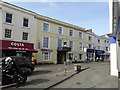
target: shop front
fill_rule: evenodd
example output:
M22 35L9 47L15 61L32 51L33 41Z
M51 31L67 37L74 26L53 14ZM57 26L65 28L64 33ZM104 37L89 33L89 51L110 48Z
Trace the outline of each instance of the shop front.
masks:
M105 54L104 55L105 51L101 50L95 50L95 55L96 53L95 57L96 55L95 60L97 61L99 61L102 60L100 61L104 60Z
M95 59L94 58L94 49L87 49L87 55L86 53L87 57L86 55L88 61L91 60Z
M21 56L32 57L32 54L37 52L38 51L34 49L34 44L32 43L27 43L14 41L0 40L0 49L2 53L2 57L11 56Z

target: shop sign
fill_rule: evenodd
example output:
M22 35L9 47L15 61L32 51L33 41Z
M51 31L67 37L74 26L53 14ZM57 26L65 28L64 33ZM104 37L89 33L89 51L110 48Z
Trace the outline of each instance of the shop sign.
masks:
M0 49L6 50L10 50L23 51L37 51L35 50L34 49L34 44L32 43L27 43L21 42L11 41L1 40L2 42L2 44L0 44L1 48Z

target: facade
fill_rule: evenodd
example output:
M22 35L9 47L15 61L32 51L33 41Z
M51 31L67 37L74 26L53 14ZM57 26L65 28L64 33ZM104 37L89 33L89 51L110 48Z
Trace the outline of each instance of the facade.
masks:
M110 46L111 60L110 67L111 65L110 70L110 74L113 76L118 76L118 74L120 78L120 2L119 1L115 2L113 2L113 0L110 2L110 5L113 7L110 8L112 12L110 13L111 17L111 24L110 22L111 25L110 34L108 34L110 38Z
M10 4L6 2L0 1L0 20L1 18L0 23L0 50L2 50L2 55L3 57L8 56L17 56L15 55L22 56L26 56L31 57L33 52L37 52L34 48L34 44L36 39L37 38L33 36L36 36L36 32L35 30L36 26L36 22L34 18L34 13L31 12L23 9L23 8L18 7Z
M109 60L110 54L109 55L110 45L110 39L104 35L100 36L99 36L92 32L92 29L90 29L86 31L86 49L87 47L86 54L87 60L90 60L97 61L101 59L102 60Z
M35 55L38 62L39 63L63 63L70 59L74 62L75 62L74 58L76 57L77 58L77 62L84 61L85 59L85 53L83 49L85 46L85 29L80 27L76 26L63 22L46 17L43 17L39 15L38 15L35 17L37 21L37 27L36 34L37 32L36 45L36 50L38 50L38 53Z
M2 52L2 56L24 56L31 57L34 55L38 63L63 63L68 61L69 59L73 62L84 62L86 59L86 55L88 60L92 59L95 61L97 57L101 58L101 55L104 60L109 58L109 43L105 43L110 40L104 36L98 36L91 31L93 30L85 30L85 28L82 28L71 24L46 17L30 11L2 1L0 3L0 30L0 49Z

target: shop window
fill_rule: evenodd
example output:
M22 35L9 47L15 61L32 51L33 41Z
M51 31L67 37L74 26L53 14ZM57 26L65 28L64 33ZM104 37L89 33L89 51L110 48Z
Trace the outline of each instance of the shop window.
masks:
M73 41L69 41L69 46L71 49L72 51L73 49Z
M49 37L43 37L43 48L49 48Z
M11 38L11 34L12 30L8 29L5 29L5 38Z
M79 32L79 38L82 38L82 32Z
M23 40L28 40L28 33L24 32L23 33Z
M42 60L46 61L50 61L51 60L51 56L50 53L46 52L42 52Z
M58 26L58 34L63 34L63 31L61 26Z
M28 19L24 18L23 21L23 25L24 27L28 27Z
M12 14L6 13L6 22L8 23L12 23Z
M69 32L69 36L73 36L73 30L70 29Z
M47 23L43 23L43 31L45 31L49 32L49 24Z

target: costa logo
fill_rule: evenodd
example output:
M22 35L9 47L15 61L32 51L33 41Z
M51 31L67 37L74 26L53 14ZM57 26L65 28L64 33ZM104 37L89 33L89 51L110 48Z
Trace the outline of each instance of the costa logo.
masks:
M15 43L17 42L11 42L11 46L24 46L24 44L22 43L17 43L19 42Z

